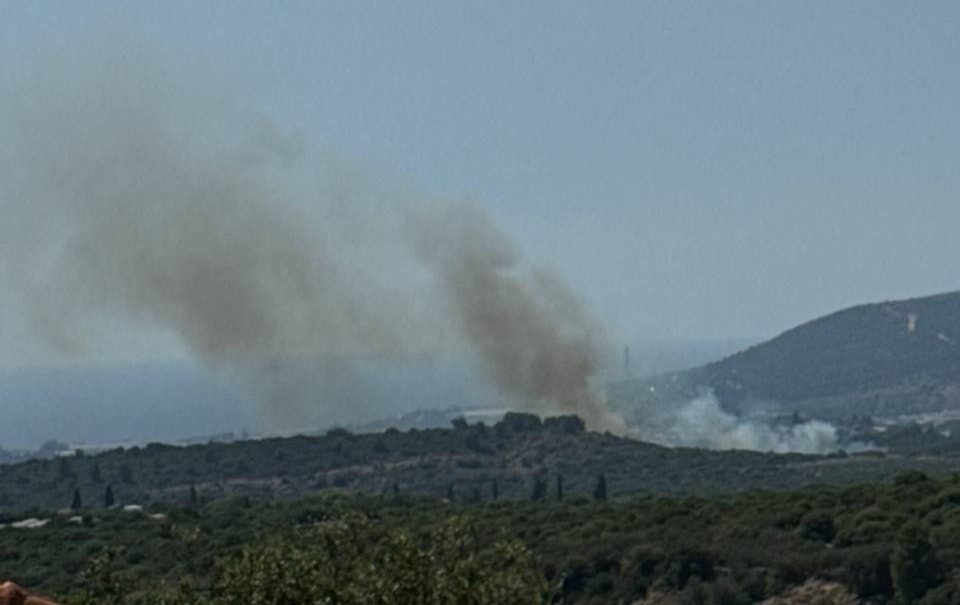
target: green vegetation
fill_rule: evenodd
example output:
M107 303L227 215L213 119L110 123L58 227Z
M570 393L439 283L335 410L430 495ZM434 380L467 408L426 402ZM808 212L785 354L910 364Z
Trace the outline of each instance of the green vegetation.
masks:
M899 473L914 468L939 476L954 470L960 449L941 447L942 456L933 456L918 446L910 456L874 454L818 456L740 451L723 452L681 448L671 449L611 435L585 432L581 421L574 417L540 419L530 414L512 414L494 426L458 424L457 428L355 435L341 429L322 436L304 436L178 447L158 444L97 454L31 461L0 467L4 480L0 486L0 513L13 513L33 508L95 510L113 505L165 503L180 506L196 505L224 498L294 499L331 487L372 496L417 496L462 501L546 499L561 476L563 496L614 500L644 495L702 495L760 488L788 489L810 484L841 484L866 480L891 480ZM943 444L925 434L908 438L920 443Z
M127 602L188 605L300 605L304 603L371 604L432 604L437 605L528 604L546 601L546 583L532 566L532 553L516 540L498 542L488 547L478 547L470 528L460 519L452 519L424 536L416 536L401 528L386 528L357 513L347 513L333 519L291 529L280 528L277 535L264 538L215 563L209 579L198 581L196 576L184 576L174 589L163 586L128 591L122 573L115 570L118 559L111 553L95 558L78 576L78 590L68 597L69 602L88 605ZM197 541L199 531L195 530L182 537L189 543Z
M567 603L628 603L655 593L686 603L749 603L780 594L811 579L838 582L854 595L879 602L948 603L960 590L960 517L960 479L937 480L916 472L901 474L893 484L811 487L794 491L755 491L708 497L650 497L607 502L587 497L457 504L409 497L370 498L329 493L295 501L259 502L245 498L182 508L159 505L147 514L102 509L84 516L80 525L58 515L43 529L0 529L0 568L5 575L34 589L79 603L318 603L325 594L337 603L535 603L543 599Z

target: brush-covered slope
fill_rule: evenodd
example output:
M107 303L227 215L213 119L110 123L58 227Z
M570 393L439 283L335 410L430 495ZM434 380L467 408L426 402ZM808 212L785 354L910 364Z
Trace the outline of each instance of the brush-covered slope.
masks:
M926 297L852 307L799 326L773 339L707 366L618 387L616 392L638 404L663 404L664 400L691 397L701 388L712 388L727 409L740 410L762 407L800 412L811 416L836 419L859 415L897 415L960 408L960 291Z
M244 496L263 499L294 498L325 489L384 496L423 496L465 501L500 499L522 500L556 494L560 482L565 496L592 498L602 472L610 499L653 494L705 494L763 488L786 488L812 484L839 484L872 479L890 479L908 469L942 474L956 467L956 456L912 458L871 454L821 456L740 451L714 451L685 448L671 449L612 435L585 431L582 421L572 416L541 420L535 415L512 413L492 427L458 421L451 429L388 431L375 434L352 434L339 428L323 436L303 436L176 447L157 443L140 448L0 465L0 526L15 519L8 514L31 509L59 509L80 501L84 509L108 507L107 487L113 504L191 503Z

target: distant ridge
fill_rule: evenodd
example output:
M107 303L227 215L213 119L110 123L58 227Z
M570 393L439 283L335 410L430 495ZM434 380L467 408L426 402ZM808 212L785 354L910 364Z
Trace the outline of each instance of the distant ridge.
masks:
M687 371L662 375L651 379L621 383L613 388L614 396L627 406L663 405L675 400L694 397L704 389L712 389L726 409L739 412L763 410L767 411L798 412L810 417L834 420L860 416L892 416L960 409L960 290L937 295L851 307L801 325L772 339L721 360Z

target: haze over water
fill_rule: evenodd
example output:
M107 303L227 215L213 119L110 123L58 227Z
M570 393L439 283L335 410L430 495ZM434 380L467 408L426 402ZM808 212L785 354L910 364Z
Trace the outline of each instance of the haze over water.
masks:
M49 161L51 148L80 159L97 129L88 119L65 145L64 129L31 130L41 162L28 162L18 134L24 107L64 120L89 113L78 93L92 74L119 87L112 104L91 102L96 115L111 127L135 124L123 104L131 102L193 142L182 166L218 162L235 172L256 164L259 185L290 203L311 179L323 182L324 217L347 244L388 266L386 282L425 279L420 270L398 274L393 246L367 246L385 227L379 213L337 213L347 206L402 206L411 199L450 200L475 207L515 249L521 273L543 265L564 281L586 311L591 334L605 334L598 363L617 366L621 344L670 339L763 338L845 305L954 289L958 177L960 75L953 67L957 8L948 3L911 7L891 3L799 6L747 3L722 9L691 3L610 4L601 9L561 2L549 9L505 3L280 7L243 3L115 5L78 2L56 7L11 3L0 26L0 161L5 219L0 230L0 361L5 367L218 356L222 342L201 331L177 331L183 317L163 300L168 287L118 293L140 311L107 309L95 323L71 317L59 295L23 296L43 284L23 280L22 262L56 266L57 241L90 216L80 203L77 223L54 211L49 221L24 182L63 187L61 193L78 190L75 166ZM390 297L362 286L357 297L327 300L336 317L357 316L374 330L360 333L313 327L342 345L380 354L408 348L411 333L431 337L413 347L420 353L450 346L442 331L418 329L424 314L413 287L409 331L375 327L381 311L368 308ZM136 258L68 249L74 268L54 281L85 276L65 291L115 294L110 276L143 274ZM129 227L86 229L85 242L147 244L157 216L134 220L101 204L95 215ZM233 226L212 234L208 217L191 222L212 248L253 226L288 234L288 227L230 212ZM120 182L87 179L81 186L126 188L116 162L136 162L138 149L129 148L119 157L100 156L104 173ZM265 291L285 302L315 299L274 270ZM320 159L323 173L277 178L307 151ZM272 327L243 321L228 333L258 339ZM45 327L60 322L82 326L78 333L38 334L37 314ZM156 144L142 149L155 169L172 164L155 161ZM40 179L23 178L28 167L46 166ZM160 213L160 223L180 224L179 213ZM246 128L242 135L228 128L240 115ZM280 330L284 346L302 329ZM352 282L355 272L334 271L336 280ZM223 182L212 180L200 189L222 191ZM306 201L302 214L315 217L318 209ZM251 196L243 181L229 186Z

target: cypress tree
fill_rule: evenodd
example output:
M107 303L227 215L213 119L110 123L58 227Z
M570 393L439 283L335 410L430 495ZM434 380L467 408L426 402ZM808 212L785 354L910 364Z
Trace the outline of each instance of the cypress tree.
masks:
M598 477L597 484L593 494L595 499L604 501L607 500L607 485L605 475L605 473L601 472Z
M74 491L71 505L71 509L75 511L82 509L82 501L80 491L78 487Z
M104 505L107 509L115 505L115 500L114 493L112 489L112 486L108 484L106 487L104 497Z
M534 501L540 501L545 499L547 490L546 481L538 476L534 478L534 483L531 498Z

